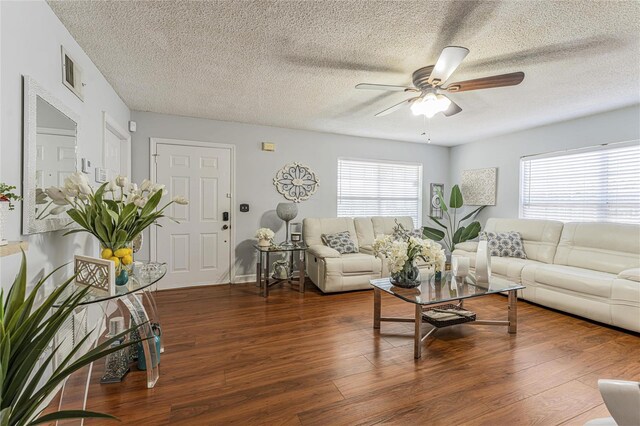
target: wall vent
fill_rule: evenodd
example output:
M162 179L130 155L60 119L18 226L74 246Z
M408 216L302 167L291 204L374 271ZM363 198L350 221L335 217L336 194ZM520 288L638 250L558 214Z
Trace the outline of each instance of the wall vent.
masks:
M69 54L62 46L62 76L63 84L73 92L80 100L84 100L84 93L83 91L84 87L82 70L73 58Z

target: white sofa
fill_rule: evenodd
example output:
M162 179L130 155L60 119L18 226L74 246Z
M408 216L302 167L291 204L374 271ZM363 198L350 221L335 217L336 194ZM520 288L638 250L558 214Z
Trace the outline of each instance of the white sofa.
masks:
M411 217L358 217L356 218L304 218L303 223L303 236L305 243L309 246L306 258L306 267L307 273L313 283L322 291L326 293L366 289L371 289L369 280L389 276L386 263L374 255L372 246L376 237L393 234L393 229L396 225L396 220L408 230L414 229ZM322 243L322 234L330 234L349 230L352 239L358 247L359 252L351 254L342 254ZM421 267L421 273L429 273L425 269Z
M483 230L494 232L518 231L521 235L527 259L503 257L491 257L492 274L523 284L527 287L521 293L521 298L546 306L640 333L640 226L634 225L607 223L565 223L542 220L508 219L490 218ZM477 242L466 242L456 245L453 255L469 257L471 266L475 266Z

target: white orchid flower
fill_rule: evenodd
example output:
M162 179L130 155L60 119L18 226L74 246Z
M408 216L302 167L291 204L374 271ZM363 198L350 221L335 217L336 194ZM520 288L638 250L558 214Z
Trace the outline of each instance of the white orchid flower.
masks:
M182 196L177 196L172 199L173 203L174 202L181 205L186 205L189 203L188 199Z
M55 202L58 201L66 201L66 196L64 192L59 188L55 187L51 187L46 189L45 189L44 193L45 192L49 198Z
M67 207L65 206L58 206L52 209L51 208L50 214L53 215L57 215L65 211L66 211Z
M146 197L137 197L134 202L134 203L137 207L142 208L147 204L148 200Z
M153 183L149 180L148 179L144 179L141 184L140 186L140 190L144 192L144 191L148 191L153 187Z
M115 182L118 187L123 188L128 185L128 178L125 176L118 175L115 179Z

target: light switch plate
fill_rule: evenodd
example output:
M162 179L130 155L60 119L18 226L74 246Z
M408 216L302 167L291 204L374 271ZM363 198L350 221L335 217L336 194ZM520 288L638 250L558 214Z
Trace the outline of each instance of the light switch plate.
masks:
M107 181L107 173L106 169L97 167L95 169L95 181L98 183L103 183Z
M275 144L273 143L266 142L262 142L262 150L271 152L275 151Z

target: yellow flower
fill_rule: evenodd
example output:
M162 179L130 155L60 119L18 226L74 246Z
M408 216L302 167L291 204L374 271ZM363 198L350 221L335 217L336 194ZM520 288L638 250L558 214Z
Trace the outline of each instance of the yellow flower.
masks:
M129 254L129 249L125 248L120 248L122 249L119 249L114 252L114 256L121 258Z
M122 259L122 263L125 265L130 265L132 262L133 264L133 259L131 255L127 254Z
M104 248L101 253L101 257L104 259L110 259L113 255L113 251L109 248Z
M120 263L120 259L118 257L114 256L108 259L112 261L115 263L115 267L117 268L118 267Z

